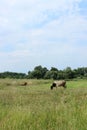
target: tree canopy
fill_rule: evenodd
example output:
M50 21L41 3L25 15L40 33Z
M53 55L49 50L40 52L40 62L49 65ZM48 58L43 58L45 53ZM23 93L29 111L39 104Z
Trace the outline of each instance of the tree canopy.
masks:
M52 68L49 70L45 67L43 67L40 65L38 66L36 66L33 71L28 71L28 74L23 73L11 72L7 72L9 71L1 73L0 74L0 78L13 78L22 79L26 78L29 79L57 79L55 80L63 79L67 79L80 78L84 78L86 77L87 79L87 67L81 67L80 69L80 67L76 69L71 69L71 67L67 67L63 70L60 70L54 67L50 67Z

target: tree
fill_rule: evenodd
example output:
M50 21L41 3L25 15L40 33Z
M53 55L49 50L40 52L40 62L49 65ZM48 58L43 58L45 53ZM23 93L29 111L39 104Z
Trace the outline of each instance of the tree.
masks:
M50 71L54 71L58 72L58 69L54 67L53 68L52 66Z
M8 72L4 72L0 74L0 78L12 78L21 79L26 78L26 74L22 73L10 72L6 71Z
M47 71L44 77L44 79L51 79L51 71Z
M74 78L74 74L71 68L69 67L67 67L64 71L65 79L70 79Z
M28 78L32 78L43 79L47 71L48 71L46 67L43 68L40 64L38 67L37 65L31 73L29 70L28 77Z
M45 76L45 79L57 79L58 75L58 70L56 68L52 67L51 68L49 72L48 70Z
M61 70L59 70L58 73L57 78L58 80L63 79L65 79L65 76L63 71Z

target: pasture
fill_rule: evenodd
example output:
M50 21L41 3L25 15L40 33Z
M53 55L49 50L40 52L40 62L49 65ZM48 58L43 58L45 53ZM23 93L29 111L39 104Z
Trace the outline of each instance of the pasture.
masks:
M0 130L87 130L87 80L82 80L70 81L66 81L67 87L66 89L62 88L58 88L50 91L50 87L52 82L51 80L31 80L25 79L21 80L13 79L0 79ZM25 82L29 83L25 86L21 86L21 82L22 84L24 82Z

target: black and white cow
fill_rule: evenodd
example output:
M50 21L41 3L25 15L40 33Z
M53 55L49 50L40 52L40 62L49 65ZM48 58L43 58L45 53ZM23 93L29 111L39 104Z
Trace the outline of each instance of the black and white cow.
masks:
M66 81L64 80L60 80L58 81L54 81L51 86L51 88L50 86L51 90L55 87L57 88L58 87L62 87L66 88Z

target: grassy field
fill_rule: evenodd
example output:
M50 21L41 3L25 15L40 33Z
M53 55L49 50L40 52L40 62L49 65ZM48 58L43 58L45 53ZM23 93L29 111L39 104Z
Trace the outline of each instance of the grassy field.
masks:
M53 90L50 90L50 86L52 82L51 80L26 80L6 79L0 79L0 130L87 130L87 80L67 81L67 89L62 88L58 88ZM29 82L27 86L21 86L21 84L25 81Z

